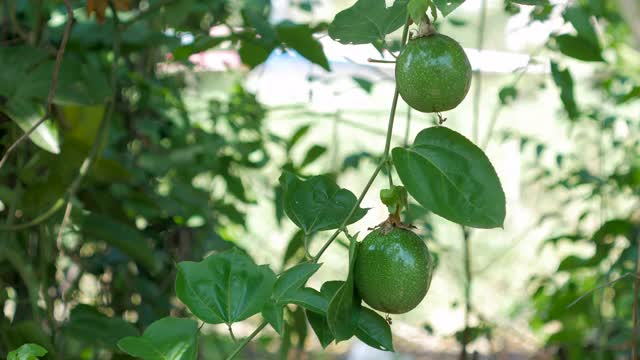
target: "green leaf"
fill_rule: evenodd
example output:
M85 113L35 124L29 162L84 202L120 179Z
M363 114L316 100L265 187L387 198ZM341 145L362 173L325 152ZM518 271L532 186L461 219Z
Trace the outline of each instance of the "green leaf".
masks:
M437 126L422 130L416 137L412 146L408 148L395 148L392 152L394 164L401 180L407 190L422 206L440 216L462 225L480 228L502 227L505 216L505 196L499 179L491 163L482 150L462 135L445 127Z
M568 117L572 120L576 120L580 114L574 97L573 86L573 79L569 69L560 70L558 64L552 61L551 64L551 71L554 82L561 90L560 97Z
M367 79L360 77L356 76L352 77L353 81L363 90L368 94L371 94L373 86L373 82Z
M163 258L150 247L147 237L133 226L118 221L108 216L93 213L82 215L77 215L75 219L84 235L91 238L105 242L117 248L130 257L149 271L153 273L158 272L162 265Z
M302 169L308 165L312 163L319 158L325 153L326 153L327 149L326 147L318 145L313 145L307 152L302 162L299 167L299 169Z
M48 353L46 349L36 344L24 344L17 349L9 352L7 360L36 360L40 357L44 356Z
M351 209L358 202L354 194L347 190L339 188L328 175L314 176L303 182L293 174L285 171L280 178L284 193L283 197L285 214L299 227L307 234L319 231L337 229L348 215ZM346 224L351 224L361 219L366 214L367 209L358 208Z
M89 305L79 304L71 312L69 322L64 326L63 331L66 335L90 344L98 345L116 350L118 340L125 336L135 336L139 333L132 324L120 318L115 318L109 317L101 313L95 308Z
M581 37L566 34L553 37L560 52L567 56L584 61L604 61L601 54L601 50L599 46L595 45Z
M518 94L518 92L516 88L512 86L504 86L499 92L499 98L502 105L507 105L511 103L517 98Z
M276 303L277 302L272 300L267 302L267 303L262 310L262 314L263 318L267 321L278 334L282 335L284 320L283 313L284 307L282 304Z
M340 287L329 303L327 314L328 324L337 342L350 339L354 334L358 325L359 317L359 302L354 297L354 269L358 243L355 237L350 238L349 259L349 266L347 279Z
M396 0L392 6L387 9L385 0L358 0L353 6L338 13L330 25L328 31L331 38L344 44L363 44L372 43L377 40L383 40L386 36L404 25L407 18L407 6L408 0Z
M310 124L306 124L301 126L297 129L296 130L288 141L286 147L287 152L290 152L295 145L299 142L302 137L307 134L311 126Z
M271 53L275 48L275 44L264 44L259 42L255 40L246 39L241 42L240 48L238 51L242 62L248 66L252 69L266 61Z
M305 24L296 24L289 21L284 21L277 25L276 29L279 39L288 47L293 49L308 60L320 66L325 70L330 71L330 66L322 47L319 41L314 38L312 28Z
M277 302L284 297L292 293L303 286L312 275L320 268L321 264L309 263L301 263L287 270L279 276L273 288L272 296Z
M122 339L118 342L118 347L129 355L147 360L197 360L197 339L198 329L196 320L181 318L165 317L151 324L144 332L143 336L129 336Z
M234 249L209 256L200 262L182 262L178 264L178 272L176 280L176 295L189 309L192 313L205 322L214 324L221 323L230 324L234 322L241 321L259 312L269 299L276 280L276 276L268 265L257 266L250 257L234 247Z
M310 311L306 311L308 321L316 335L322 347L325 348L335 339L330 329L327 321L326 316Z
M586 11L583 7L577 6L571 6L566 9L563 14L564 19L570 22L576 30L579 37L587 41L597 48L600 48L598 38L594 28L590 20L591 14Z
M392 335L390 327L387 321L381 316L374 311L365 307L361 307L358 319L358 325L355 334L359 339L370 346L382 351L394 351L392 339Z
M317 290L306 287L294 291L287 294L280 299L280 303L295 304L303 307L307 310L320 314L326 314L329 302L329 301L322 296Z
M448 15L461 5L466 0L432 0L445 18Z
M427 0L409 0L407 6L407 10L410 16L414 23L420 24L426 16L426 12L429 8L429 4Z

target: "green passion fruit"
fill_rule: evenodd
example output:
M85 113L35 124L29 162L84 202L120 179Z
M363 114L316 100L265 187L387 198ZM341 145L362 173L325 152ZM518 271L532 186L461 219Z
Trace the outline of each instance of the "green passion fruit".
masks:
M420 112L440 112L453 109L462 102L468 92L471 82L472 70L468 59L462 47L453 39L445 35L435 33L410 40L396 61L395 74L398 91L407 104Z
M373 231L364 238L358 249L355 267L355 286L360 297L371 307L382 312L393 314L399 314L407 312L416 307L425 296L429 288L433 272L433 260L427 247L420 237L411 231L406 229L395 227L388 231L382 228Z

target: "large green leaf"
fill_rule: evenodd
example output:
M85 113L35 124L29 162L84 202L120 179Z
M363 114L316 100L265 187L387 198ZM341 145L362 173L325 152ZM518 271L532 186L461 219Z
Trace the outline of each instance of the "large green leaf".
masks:
M7 360L36 360L41 357L47 355L47 350L44 348L36 344L24 344L17 349L12 351L8 355Z
M268 265L257 266L250 257L239 250L235 248L228 251L212 255L200 262L182 262L178 264L178 274L176 280L176 293L178 297L189 309L192 313L205 322L214 324L221 323L230 324L234 322L243 320L261 311L263 307L269 299L276 280L276 276Z
M147 328L142 336L129 336L122 339L118 342L118 347L123 351L132 356L141 358L145 360L197 360L197 339L198 329L196 320L181 318L166 317L153 323Z
M365 44L384 39L386 35L391 33L401 27L407 19L407 4L408 0L396 0L391 7L387 8L384 0L358 0L353 6L338 13L332 22L329 27L329 34L331 38L344 44Z
M601 50L599 46L584 38L566 34L553 37L560 52L567 56L584 61L604 61L601 54Z
M88 305L80 304L71 311L70 319L63 329L64 333L71 337L82 341L86 343L99 345L114 349L117 347L118 340L125 336L135 336L139 333L132 324L120 318L111 318L101 313L95 308Z
M276 29L278 37L286 46L296 51L301 55L310 61L320 66L330 72L330 66L320 42L313 37L313 30L308 24L298 24L288 21L284 21L277 25Z
M350 238L349 261L348 275L346 281L342 284L329 303L327 314L328 325L337 342L350 339L355 333L358 323L360 303L355 297L354 270L358 244L355 237Z
M449 220L462 225L480 228L502 227L505 216L505 196L499 179L491 163L482 150L462 135L448 128L438 126L425 129L418 134L412 146L408 148L395 148L392 152L394 164L401 180L409 193L425 208Z
M569 70L565 69L561 70L558 65L558 64L552 61L551 64L551 72L554 83L558 86L561 92L560 97L561 100L569 118L573 120L577 119L580 114L574 97L573 86L573 79Z
M283 197L285 214L299 227L308 234L318 231L337 229L348 215L351 209L358 202L354 194L347 190L339 188L331 178L325 175L312 177L304 182L291 173L285 171L279 179L284 191ZM366 209L358 208L346 224L351 224L361 219L367 213Z
M433 1L442 14L445 17L452 12L462 4L466 0L433 0Z
M371 309L365 307L361 307L359 312L358 323L355 334L359 339L370 346L379 350L390 351L394 351L392 340L392 333L388 322L381 316Z

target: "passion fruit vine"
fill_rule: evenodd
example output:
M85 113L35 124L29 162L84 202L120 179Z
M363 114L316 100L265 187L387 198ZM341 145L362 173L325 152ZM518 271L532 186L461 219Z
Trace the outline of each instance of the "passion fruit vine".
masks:
M462 47L453 39L445 35L431 31L409 41L396 62L395 73L398 92L408 105L421 112L441 112L453 109L462 102L469 90L471 82L471 65Z
M426 245L420 237L414 233L406 226L398 226L386 223L366 236L359 247L355 267L355 286L360 297L371 307L379 311L391 314L399 314L407 312L414 308L423 300L430 286L434 265L433 260Z

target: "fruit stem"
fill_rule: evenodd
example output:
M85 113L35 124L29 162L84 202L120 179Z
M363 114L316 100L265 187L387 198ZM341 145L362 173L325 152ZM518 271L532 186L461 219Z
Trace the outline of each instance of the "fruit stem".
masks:
M366 60L371 63L383 63L390 64L394 64L397 62L394 60L385 60L369 58Z

